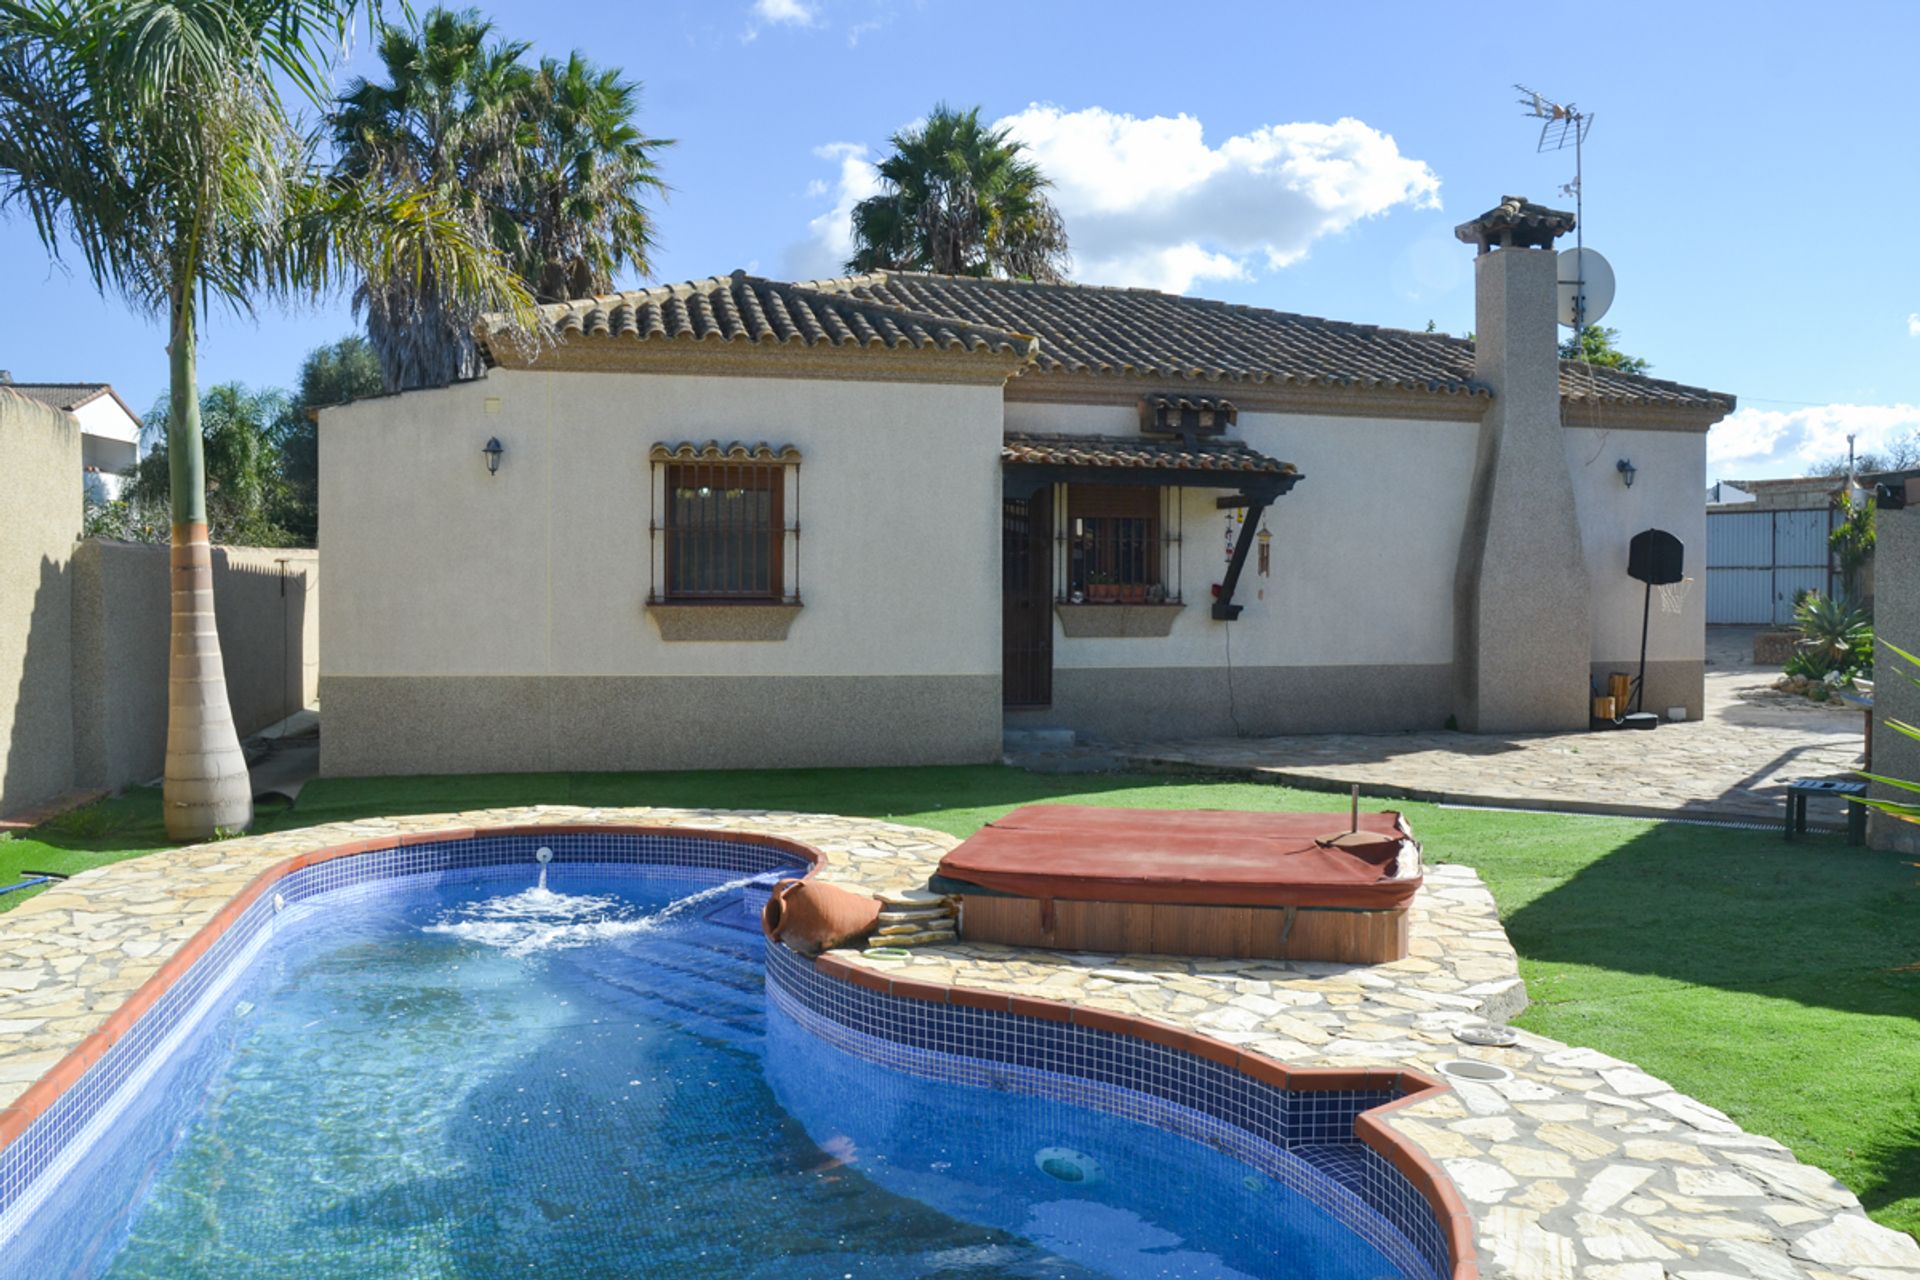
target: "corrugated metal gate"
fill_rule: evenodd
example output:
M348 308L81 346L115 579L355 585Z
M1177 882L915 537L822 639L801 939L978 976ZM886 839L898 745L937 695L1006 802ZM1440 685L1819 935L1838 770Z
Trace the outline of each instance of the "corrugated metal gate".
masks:
M1830 593L1833 580L1828 538L1836 515L1831 508L1759 511L1710 511L1707 516L1707 622L1711 624L1778 624L1792 622L1795 593L1805 590Z

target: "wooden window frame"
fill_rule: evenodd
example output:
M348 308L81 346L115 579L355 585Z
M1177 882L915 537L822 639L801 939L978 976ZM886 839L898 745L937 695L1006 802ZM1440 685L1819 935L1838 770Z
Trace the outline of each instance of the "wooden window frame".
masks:
M1069 601L1077 594L1085 603L1142 604L1154 593L1164 599L1177 599L1177 594L1168 591L1165 579L1167 490L1157 486L1068 483L1064 529L1066 548L1061 598ZM1123 521L1141 521L1145 529L1126 530L1119 524ZM1115 580L1096 584L1095 577L1107 576Z

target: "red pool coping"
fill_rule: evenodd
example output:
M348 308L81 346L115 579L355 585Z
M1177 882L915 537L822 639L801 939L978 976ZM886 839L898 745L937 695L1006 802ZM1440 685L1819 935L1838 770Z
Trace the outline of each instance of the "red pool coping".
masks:
M1131 1036L1235 1069L1270 1086L1302 1092L1397 1090L1401 1096L1355 1117L1355 1136L1391 1163L1433 1209L1448 1245L1452 1280L1480 1280L1472 1221L1462 1198L1435 1161L1385 1124L1385 1113L1446 1093L1449 1086L1425 1073L1404 1069L1300 1068L1244 1051L1228 1043L1132 1015L1047 1000L890 976L827 954L812 960L816 973L893 997L993 1010ZM415 845L455 843L477 838L595 834L719 839L779 849L807 861L811 877L826 859L819 850L796 840L766 833L675 825L569 823L463 827L365 838L293 855L262 870L171 956L105 1020L0 1113L0 1149L11 1144L77 1082L213 946L253 903L289 874L326 861Z

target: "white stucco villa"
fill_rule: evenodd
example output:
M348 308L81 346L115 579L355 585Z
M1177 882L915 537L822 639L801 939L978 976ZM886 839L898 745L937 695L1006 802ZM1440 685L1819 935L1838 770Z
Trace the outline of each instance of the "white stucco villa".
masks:
M553 341L526 350L504 326L483 326L484 379L339 406L320 415L320 495L329 588L322 601L323 770L330 773L904 764L994 759L1008 723L1118 737L1442 727L1492 733L1586 725L1590 676L1637 663L1644 588L1625 574L1629 538L1652 526L1681 538L1689 575L1703 573L1705 436L1732 396L1557 360L1555 241L1572 217L1512 198L1459 230L1477 248L1477 343L1146 291L887 273L791 284L739 274L547 307ZM1653 612L1647 707L1701 709L1704 592L1680 614Z
M0 385L71 415L79 423L81 440L82 486L91 501L104 502L119 498L127 482L126 473L138 462L142 422L109 383L16 382L10 373L0 370Z

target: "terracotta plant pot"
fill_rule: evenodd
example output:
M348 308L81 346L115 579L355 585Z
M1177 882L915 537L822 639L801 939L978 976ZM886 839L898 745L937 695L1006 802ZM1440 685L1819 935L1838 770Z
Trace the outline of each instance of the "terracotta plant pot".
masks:
M1088 599L1093 602L1112 602L1119 598L1120 589L1116 584L1106 583L1089 584L1087 591Z
M812 955L864 939L875 928L882 904L875 898L833 885L811 880L782 880L776 885L763 911L763 928L768 938L780 941L799 954Z

